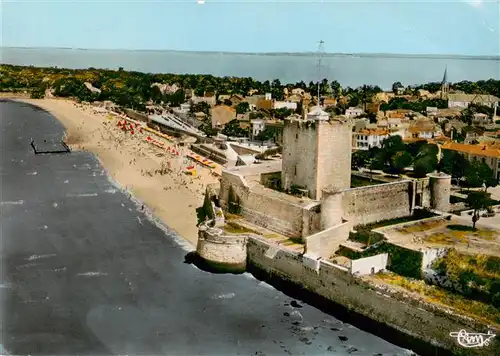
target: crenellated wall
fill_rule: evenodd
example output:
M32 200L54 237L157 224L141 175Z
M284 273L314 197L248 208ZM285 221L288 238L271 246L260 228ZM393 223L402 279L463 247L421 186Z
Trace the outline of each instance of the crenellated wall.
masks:
M383 220L397 218L411 215L413 206L412 204L413 196L413 180L405 180L396 182L355 188L344 191L342 203L343 207L343 218L350 221L355 225L360 224L367 224Z

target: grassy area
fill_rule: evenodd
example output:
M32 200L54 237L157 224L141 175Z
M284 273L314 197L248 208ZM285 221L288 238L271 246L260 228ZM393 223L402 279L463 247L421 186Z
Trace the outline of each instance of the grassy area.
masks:
M227 221L224 226L224 231L225 233L234 234L238 234L255 233L253 230L246 228L235 223L230 221Z
M500 311L491 304L469 299L457 294L452 293L435 286L428 285L424 282L410 279L391 273L377 274L377 278L387 283L401 287L409 291L417 293L425 300L429 302L433 302L444 306L453 308L463 315L465 315L487 324L494 324L500 328Z
M370 180L369 178L365 178L354 175L351 175L351 180L350 187L353 188L361 187L365 186L369 186L374 185L381 184L381 182L376 180Z
M480 228L472 229L472 226L459 225L451 224L447 226L442 231L438 231L426 237L425 241L433 243L444 243L449 244L458 242L467 243L469 239L474 238L491 241L495 240L498 236L497 232L491 229L484 229Z
M423 232L440 227L444 226L445 222L443 220L439 220L437 221L427 221L408 226L403 227L397 230L401 233L403 234L416 233Z

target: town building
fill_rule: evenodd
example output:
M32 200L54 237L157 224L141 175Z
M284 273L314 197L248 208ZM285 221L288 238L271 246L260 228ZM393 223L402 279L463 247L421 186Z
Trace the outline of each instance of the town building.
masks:
M390 135L390 131L385 129L363 129L358 132L353 132L353 149L358 150L368 150L374 147L381 147L383 140L387 139Z
M441 150L451 150L456 151L464 155L469 161L473 161L478 160L488 165L492 169L494 177L500 182L500 145L496 144L466 144L453 142L449 142L441 146Z
M431 139L442 136L442 132L439 126L433 122L433 120L426 117L421 117L415 120L410 123L410 127L408 129L408 137L406 138L413 139Z
M349 107L346 111L345 116L351 118L357 117L363 114L364 113L363 109L355 107Z
M476 94L448 94L448 108L466 108L472 104L476 104L492 108L499 103L500 99L492 95Z
M284 108L292 110L296 110L297 108L297 102L283 101L274 101L273 106L274 109L279 109Z
M253 139L259 135L260 133L264 131L265 127L265 121L262 119L255 119L250 121L251 124L252 136Z
M224 127L228 123L236 118L236 110L232 107L225 105L218 105L211 109L211 117L212 127L220 129Z

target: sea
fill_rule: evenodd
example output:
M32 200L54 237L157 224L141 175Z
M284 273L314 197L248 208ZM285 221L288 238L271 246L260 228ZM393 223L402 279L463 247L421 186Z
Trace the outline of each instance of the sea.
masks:
M485 56L415 55L379 54L330 54L304 53L242 53L220 52L193 52L162 50L110 50L55 48L35 48L1 47L1 64L8 64L41 66L45 67L56 66L61 68L82 69L92 67L96 68L117 69L121 67L126 70L155 73L198 74L209 74L217 76L251 77L260 81L278 79L283 83L294 83L302 80L307 82L325 78L338 81L345 87L356 87L364 84L377 85L384 89L389 89L396 80L406 85L410 85L441 81L446 68L448 81L457 82L464 80L474 81L500 78L500 56Z

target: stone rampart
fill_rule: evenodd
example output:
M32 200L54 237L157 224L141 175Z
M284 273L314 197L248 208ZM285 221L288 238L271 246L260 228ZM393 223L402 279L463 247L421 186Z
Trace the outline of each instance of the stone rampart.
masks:
M450 332L457 332L463 329L472 332L491 332L498 334L499 330L492 329L485 325L455 313L452 310L409 297L406 293L398 292L381 287L351 275L348 269L323 260L316 261L272 245L256 237L249 237L247 243L248 263L251 270L263 272L268 276L287 281L300 288L304 288L326 299L339 304L353 312L385 325L392 330L396 330L418 340L417 347L423 347L422 341L429 345L450 351L457 355L493 355L496 351L500 350L500 346L496 340L487 347L466 350L457 344L457 340L449 336Z
M411 215L412 210L413 190L413 182L410 180L396 182L350 189L343 191L343 218L350 221L355 225L360 224L367 224L379 221L407 216Z
M247 220L257 225L290 237L302 237L303 218L302 220L304 210L302 207L280 199L269 194L265 194L267 189L262 191L256 191L251 188L245 198L241 203L241 215Z

